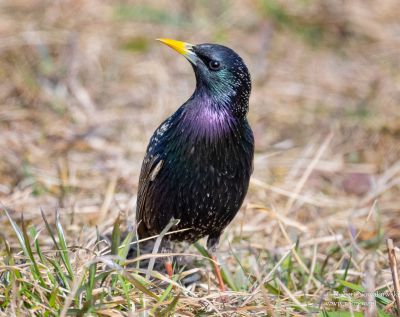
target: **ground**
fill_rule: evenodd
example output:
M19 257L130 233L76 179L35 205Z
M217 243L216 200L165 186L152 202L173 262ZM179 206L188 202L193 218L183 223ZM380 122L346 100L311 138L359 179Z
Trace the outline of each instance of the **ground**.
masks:
M0 201L2 205L0 215L0 314L54 316L94 314L106 316L224 316L307 315L315 312L323 316L396 315L396 278L392 278L386 240L393 239L395 255L400 235L400 110L400 43L399 2L395 0L342 2L334 0L286 1L273 0L219 1L34 1L19 0L0 2ZM249 67L253 82L249 116L256 140L255 167L248 194L242 209L222 237L218 253L229 289L224 295L218 292L210 264L200 246L183 249L188 264L173 279L134 265L146 257L133 255L125 260L128 249L122 240L134 225L134 215L140 166L149 138L157 126L191 95L195 82L190 65L182 57L153 39L166 37L194 43L214 42L230 46L241 55ZM188 286L179 281L192 273L199 273L200 279ZM113 232L111 248L99 241ZM124 241L134 241L134 235L128 235Z

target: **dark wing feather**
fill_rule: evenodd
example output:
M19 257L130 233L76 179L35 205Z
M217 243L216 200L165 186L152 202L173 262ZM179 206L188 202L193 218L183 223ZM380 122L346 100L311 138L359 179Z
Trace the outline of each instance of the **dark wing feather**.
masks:
M143 163L139 180L138 196L137 201L136 217L136 221L138 225L138 233L140 238L151 236L151 228L149 228L149 220L151 216L149 214L150 210L146 210L146 201L149 195L149 188L152 181L154 180L161 169L164 161L160 159L160 156L156 155L151 157L146 157Z

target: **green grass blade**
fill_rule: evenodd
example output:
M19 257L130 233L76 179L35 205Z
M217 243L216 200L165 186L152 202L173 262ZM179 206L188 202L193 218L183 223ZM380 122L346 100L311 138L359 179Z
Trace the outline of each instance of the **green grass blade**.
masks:
M35 257L34 257L30 243L30 239L28 234L27 231L25 223L22 216L22 232L25 244L25 246L29 256L29 258L31 261L32 274L39 282L39 283L42 287L46 287L45 284L44 280L43 280L38 266Z
M48 258L48 262L53 266L56 276L54 277L61 286L69 290L71 289L71 285L69 284L71 280L66 277L61 267L55 260Z
M44 210L40 209L42 218L44 220L45 226L57 250L61 249L60 248L56 240L52 230L43 211Z
M36 261L33 254L30 244L30 240L28 235L27 232L24 221L22 215L22 231L21 229L12 219L7 210L8 209L4 209L6 215L13 228L13 229L17 236L17 238L25 256L30 259L32 271L32 274L35 279L38 280L41 285L42 286L46 285L45 284L42 278Z
M55 248L60 254L61 260L62 260L64 265L67 269L68 265L67 261L64 256L64 254L61 250L62 248L57 242L57 240L51 228L43 211L43 209L40 209L44 223L46 227L46 229L50 236L52 241L53 241ZM68 270L68 268L67 270L70 276L69 277L69 278L72 282L73 277L72 272L72 268L70 273ZM64 273L62 273L63 277L65 277ZM65 284L69 286L69 283L65 283ZM56 262L51 261L54 263Z
M221 266L221 274L224 281L233 291L238 291L238 289L235 284L234 279L230 272L223 266ZM209 261L212 266L213 264L210 254L208 252L200 243L196 242L194 244L195 247L202 256L209 258Z
M126 300L126 304L129 310L132 306L130 297L130 293L131 287L130 283L127 283L127 282L123 277L119 275L119 281L124 295Z
M38 233L35 227L32 227L30 230L31 236L35 237L34 238L34 242L35 250L40 259L41 263L46 263L45 257L44 256L41 250L40 245L38 239Z
M135 233L131 231L128 234L125 238L121 246L119 246L118 256L120 259L121 263L126 260L128 254L130 249L130 244L132 241L134 237Z
M54 287L51 292L49 300L49 306L54 309L58 308L57 307L57 303L58 289L57 287Z
M132 275L126 272L125 271L124 277L139 290L143 293L159 301L159 297L154 293L148 289L137 279Z
M91 264L90 263L89 270L88 281L86 287L86 301L92 305L93 298L92 295L95 283L95 279L97 267L97 263L95 262Z
M156 315L162 317L174 316L174 311L177 303L178 303L180 296L180 294L177 295L167 307L158 314Z
M347 260L347 261L344 273L343 272L342 280L344 280L345 281L347 277L349 268L350 268L352 256L352 252L350 250L350 256Z
M9 221L13 228L13 229L17 236L18 241L26 257L29 257L29 253L27 249L26 248L24 237L24 236L20 228L19 227L13 220L6 209L5 208L3 209Z
M344 286L354 291L360 292L364 292L364 288L362 286L343 280L338 280L339 283Z
M113 255L117 255L118 253L118 249L120 245L121 240L120 221L120 217L118 214L118 216L114 223L111 239L111 254Z
M173 288L173 284L171 283L170 283L167 288L166 288L162 294L159 299L159 302L161 302L165 300L171 292Z
M339 280L338 281L339 283L344 286L354 291L363 293L366 290L361 286L347 281ZM387 305L391 303L391 300L381 295L378 294L374 296L378 302L384 305Z
M74 275L70 261L65 235L60 220L59 210L57 208L56 210L56 223L55 221L58 239L60 248L60 254L62 258L69 275L72 280L74 276Z

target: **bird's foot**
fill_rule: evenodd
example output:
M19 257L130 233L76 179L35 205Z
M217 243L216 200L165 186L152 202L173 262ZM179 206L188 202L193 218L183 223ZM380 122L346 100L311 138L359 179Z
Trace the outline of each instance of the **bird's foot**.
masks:
M227 295L220 295L220 297L216 300L219 302L225 304L229 302L229 296Z

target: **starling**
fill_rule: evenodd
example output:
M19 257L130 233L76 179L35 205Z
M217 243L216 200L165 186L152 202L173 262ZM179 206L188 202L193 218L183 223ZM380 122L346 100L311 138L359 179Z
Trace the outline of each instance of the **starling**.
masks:
M253 167L254 143L253 133L246 117L248 112L251 87L251 80L249 72L241 57L228 47L215 44L200 44L196 45L169 39L159 40L183 55L192 65L196 79L196 88L191 97L156 129L149 142L140 173L136 217L140 239L160 234L172 218L180 220L171 230L180 231L163 237L167 244L173 241L185 241L192 243L203 237L208 236L207 245L210 254L214 254L222 232L235 216L240 208L247 192ZM214 265L220 288L224 289L218 266ZM166 270L172 275L172 266L168 265Z

